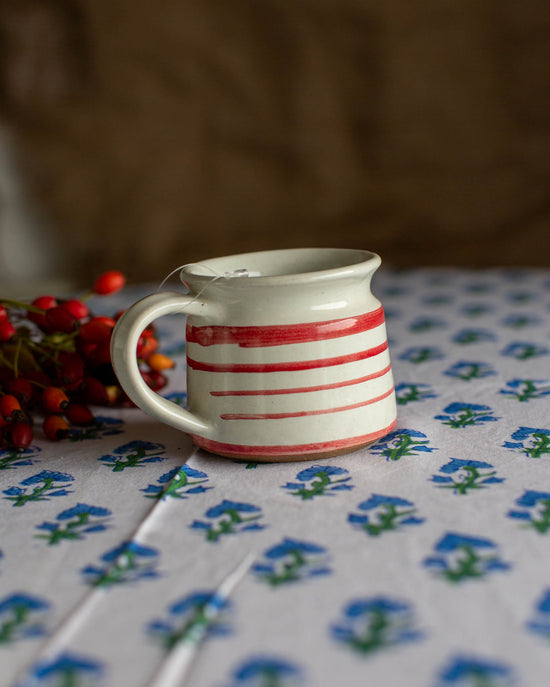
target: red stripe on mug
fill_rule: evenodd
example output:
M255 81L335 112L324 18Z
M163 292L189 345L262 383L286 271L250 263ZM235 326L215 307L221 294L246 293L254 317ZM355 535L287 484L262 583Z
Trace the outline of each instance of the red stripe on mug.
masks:
M220 418L224 420L275 420L320 415L324 414L348 411L376 403L390 396L394 390L393 385L387 392L371 399L344 406L322 409L281 413L271 413L255 414L233 413L221 414Z
M359 333L372 329L384 323L384 315L382 307L359 316L326 321L300 324L262 326L187 326L186 338L189 343L196 343L202 346L209 346L223 344L235 344L244 348L273 346L300 343L304 343L341 337Z
M326 453L359 447L372 442L384 436L394 429L398 420L394 420L390 425L380 430L371 433L332 441L293 445L256 446L250 445L240 445L220 442L204 438L194 434L190 435L196 445L208 451L231 457L247 457L252 456L263 457L288 456Z
M321 385L305 387L300 387L277 389L245 390L233 390L211 391L210 395L216 397L239 396L255 396L274 395L312 392L328 390L359 384L368 381L381 377L388 373L392 369L390 364L380 371L355 379Z
M341 365L367 359L377 355L388 349L387 341L375 347L354 353L336 357L301 361L293 361L274 363L211 363L194 360L188 357L187 363L190 368L200 371L228 373L268 373L306 370Z

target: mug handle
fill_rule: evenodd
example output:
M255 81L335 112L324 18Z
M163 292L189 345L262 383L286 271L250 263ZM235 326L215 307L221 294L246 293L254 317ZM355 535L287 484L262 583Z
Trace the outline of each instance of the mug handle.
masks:
M212 316L212 310L219 308L216 304L197 300L197 296L189 296L174 292L162 292L147 296L134 304L120 317L113 331L111 342L111 358L114 370L122 387L132 401L145 412L163 422L185 432L209 436L213 428L207 422L151 390L142 378L138 365L136 351L139 338L144 329L154 320L165 315L179 313L200 316L207 313Z

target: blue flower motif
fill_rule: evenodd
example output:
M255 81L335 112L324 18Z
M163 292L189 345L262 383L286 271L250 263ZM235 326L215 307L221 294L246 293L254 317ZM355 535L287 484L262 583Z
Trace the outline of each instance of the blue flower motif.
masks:
M507 388L500 390L500 394L512 397L521 402L526 402L530 400L544 397L550 395L550 381L546 380L514 379L506 383Z
M13 469L17 467L32 465L39 461L36 460L36 456L42 450L37 446L32 445L22 450L8 449L4 449L0 450L0 470Z
M118 546L102 555L101 560L108 565L102 566L88 566L80 571L91 586L108 587L115 585L134 582L143 579L158 577L160 573L156 570L159 554L156 549L139 544L132 540L123 542Z
M258 523L262 516L261 508L252 504L242 503L224 499L221 503L208 509L204 515L214 522L194 520L189 528L200 530L204 532L207 541L216 542L223 536L247 531L251 531L264 529L265 525ZM241 513L249 513L252 515L242 516Z
M453 343L461 345L490 342L496 341L496 337L494 333L488 330L472 328L465 328L455 334L452 339Z
M534 616L526 624L526 626L529 631L542 637L546 640L550 639L550 588L545 590L536 605Z
M62 522L44 522L36 527L49 533L45 534L34 535L38 538L47 540L48 544L53 545L62 540L79 540L84 538L85 534L93 532L104 531L108 526L105 522L105 518L111 515L111 511L105 508L90 505L82 503L78 503L77 505L58 514L56 519Z
M264 551L264 560L255 564L252 569L258 578L273 587L301 581L313 577L330 574L331 570L328 564L328 556L325 548L313 543L288 538L284 538L280 543Z
M465 316L471 318L475 318L490 314L490 313L494 312L494 306L488 303L467 303L462 307L460 312Z
M73 476L67 473L58 472L46 470L40 472L21 481L20 484L27 486L40 483L47 480L63 482L70 482L74 480Z
M511 435L512 441L508 441L504 442L503 447L526 455L531 458L540 458L544 455L550 453L550 429L540 428L536 428L521 426Z
M23 480L20 483L24 488L12 486L3 491L5 499L13 501L13 506L18 507L24 506L27 502L48 500L52 497L64 496L72 492L62 487L63 484L74 481L74 477L67 473L45 470L42 471ZM32 491L28 491L27 487L35 486Z
M167 399L171 401L184 408L188 407L187 406L187 391L174 391L163 396ZM167 355L171 355L168 352Z
M417 430L407 429L399 429L393 431L377 442L370 449L372 454L385 456L388 461L395 461L409 455L417 455L424 452L431 452L437 450L428 446L429 442L425 434Z
M454 296L450 294L442 293L438 293L434 294L430 294L422 298L422 302L426 305L431 306L443 306L450 305L454 300Z
M133 440L115 449L112 454L103 455L98 459L113 468L112 472L120 472L127 468L141 467L145 464L160 462L168 458L162 455L165 451L165 447L161 444L138 440Z
M105 517L111 515L111 511L102 507L92 506L82 503L77 503L74 507L62 511L57 517L57 519L62 520L70 519L83 514L98 517Z
M277 657L265 655L258 655L250 658L239 665L233 672L231 682L225 687L258 687L261 685L273 685L273 687L284 687L288 686L297 687L303 683L304 679L304 674L301 668L294 664L286 660Z
M370 498L357 505L360 510L370 513L366 515L354 513L348 514L348 522L354 527L365 532L371 536L378 536L385 531L397 530L403 526L423 524L424 519L416 517L416 508L413 503L403 498L374 494Z
M342 491L347 491L353 489L353 485L347 483L351 480L347 470L339 467L327 465L314 465L297 473L296 478L299 482L287 482L282 488L288 490L293 496L298 496L303 500L310 500L318 496L334 496L333 492ZM305 485L309 482L308 486Z
M539 297L538 293L527 291L522 290L518 291L511 292L506 295L507 300L514 303L522 304L531 302L536 301Z
M124 455L133 451L141 451L151 453L163 452L165 448L162 444L141 440L133 440L126 443L113 450L114 455Z
M494 369L489 363L481 362L459 361L444 371L445 375L466 381L474 379L484 378L496 374Z
M493 416L494 411L490 407L485 405L462 402L453 402L445 407L443 413L434 417L447 425L454 428L462 428L489 422L497 421L499 418Z
M158 485L150 485L146 488L140 490L145 493L148 498L165 499L169 497L182 499L186 499L190 495L202 493L214 487L203 487L203 483L208 481L208 475L185 464L180 468L176 468L165 473L158 478Z
M216 506L209 508L206 512L206 516L210 518L215 518L230 512L237 511L235 512L255 513L260 512L260 508L254 505L245 503L235 502L230 500L224 499L221 503Z
M440 348L427 346L418 346L414 347L410 347L404 351L398 356L400 360L417 364L443 359L446 356Z
M43 660L36 663L33 667L28 677L17 687L36 687L36 683L43 683L65 685L79 685L84 676L88 681L86 685L99 684L105 673L105 666L99 661L64 651L52 659Z
M439 487L444 488L452 489L454 493L463 495L474 489L482 489L491 484L502 483L505 479L494 476L497 474L492 465L483 461L467 460L451 458L449 462L440 467L439 472L444 474L432 475L431 481L435 482ZM455 478L449 476L455 474Z
M438 318L428 317L421 316L415 319L409 326L410 331L416 333L432 331L436 329L443 329L448 326L447 322Z
M156 549L142 545L133 540L123 542L118 546L102 555L101 560L108 562L117 561L122 556L127 556L132 553L135 557L155 558L159 555Z
M536 316L523 313L512 313L504 318L501 322L503 326L516 329L524 328L524 327L537 325L541 323L541 318Z
M431 568L441 577L449 583L459 583L467 579L482 578L491 572L508 570L511 566L500 559L497 550L497 546L492 540L449 532L441 538L434 548L435 553L440 555L429 557L424 560L424 566Z
M492 284L485 282L475 281L477 282L472 282L464 286L464 291L468 293L477 294L482 294L491 292L495 288Z
M530 490L525 490L523 495L516 500L516 505L521 508L508 511L507 516L522 521L525 527L531 528L539 533L544 534L550 530L550 493L546 492Z
M15 607L28 609L33 611L38 610L43 610L49 608L50 603L38 597L22 593L14 593L0 600L0 614Z
M96 415L94 424L84 427L71 427L68 438L72 442L82 441L90 439L99 439L110 436L116 435L122 433L124 424L122 420L118 418Z
M430 398L434 398L438 395L433 392L433 390L430 385L422 383L400 383L395 388L396 400L398 405L405 405L411 402L418 401L423 401Z
M228 599L221 597L214 591L206 591L200 590L189 594L170 605L168 609L168 616L163 619L155 619L147 625L147 632L152 638L161 644L164 649L169 650L181 642L195 642L198 636L219 637L226 636L232 632L232 628L228 620L228 616L231 609L231 603ZM212 614L206 611L213 609Z
M550 351L546 346L529 342L512 342L505 347L501 352L502 356L512 357L518 360L527 360L531 358L547 355Z
M18 640L43 636L46 632L43 617L43 612L50 608L50 604L42 598L22 593L14 593L0 600L0 646L12 643Z
M413 608L410 603L382 596L375 596L366 598L353 600L344 608L341 620L331 626L331 633L334 639L346 645L355 652L366 657L385 649L402 644L418 641L423 638L423 633L418 629Z
M480 659L476 657L461 655L457 655L450 660L448 664L440 673L437 687L447 687L451 685L466 687L472 687L476 685L483 685L489 687L513 687L518 684L513 669L503 663L492 660Z

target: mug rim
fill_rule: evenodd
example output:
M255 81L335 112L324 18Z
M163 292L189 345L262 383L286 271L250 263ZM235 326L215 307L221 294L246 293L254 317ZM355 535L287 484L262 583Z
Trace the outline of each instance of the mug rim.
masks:
M313 283L320 281L338 279L345 277L365 277L372 274L381 263L381 257L376 253L362 249L348 248L316 247L303 247L266 250L220 256L191 263L183 267L180 274L181 281L187 285L197 284L202 285L211 282L226 286L244 286L252 281L253 285L260 286L291 285ZM350 259L333 267L300 271L280 274L264 275L247 275L246 279L224 276L224 273L218 273L211 264L235 261L239 261L240 267L233 266L233 270L248 268L245 262L250 262L250 258L264 259L269 256L292 257L298 258L313 253L317 253L319 258L324 257L349 254ZM193 268L202 267L213 271L210 273L193 271ZM352 255L358 259L352 260Z

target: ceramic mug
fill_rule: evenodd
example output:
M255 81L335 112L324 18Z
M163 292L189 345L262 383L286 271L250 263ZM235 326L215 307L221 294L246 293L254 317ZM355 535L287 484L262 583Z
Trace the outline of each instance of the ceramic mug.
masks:
M361 448L390 432L396 423L396 404L383 309L370 290L371 277L380 264L379 256L366 250L315 248L267 251L217 258L186 266L180 274L190 293L161 292L143 298L121 316L113 333L111 349L113 365L123 389L138 406L157 419L188 433L198 446L218 455L257 461L296 460L331 456ZM141 378L136 357L137 340L145 327L158 317L175 313L187 314L186 342L188 411L152 391Z

